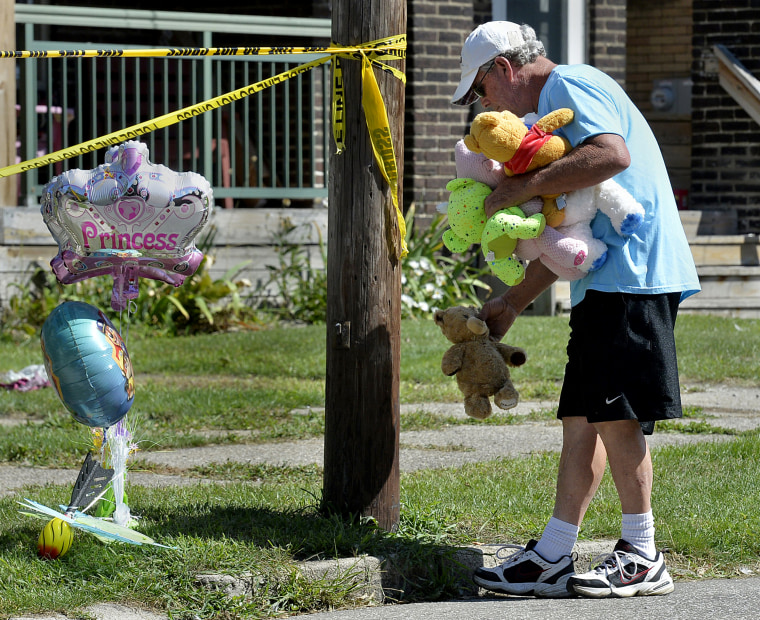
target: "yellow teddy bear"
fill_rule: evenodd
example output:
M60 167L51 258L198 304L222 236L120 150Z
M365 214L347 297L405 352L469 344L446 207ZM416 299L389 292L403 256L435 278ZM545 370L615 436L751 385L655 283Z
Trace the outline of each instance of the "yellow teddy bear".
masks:
M504 172L509 176L530 171L548 164L567 154L572 148L567 140L550 132L570 123L575 116L570 108L559 108L536 121L530 129L526 125L520 118L508 111L496 112L485 112L477 115L472 123L469 135L465 136L464 141L468 149L476 153L483 153L487 158L504 163ZM544 204L542 212L546 219L546 225L553 227L559 226L562 222L564 215L556 200L559 195L543 196Z

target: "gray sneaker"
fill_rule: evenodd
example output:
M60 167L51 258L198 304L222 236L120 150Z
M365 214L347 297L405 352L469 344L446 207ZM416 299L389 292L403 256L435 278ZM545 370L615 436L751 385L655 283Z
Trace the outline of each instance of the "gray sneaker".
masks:
M525 548L507 545L517 550L499 566L492 568L478 567L473 576L474 583L481 587L492 591L516 595L530 595L547 598L567 598L575 595L567 586L568 579L574 575L574 564L572 556L565 556L555 563L549 562L533 550L536 544L536 540L531 540Z
M604 598L661 595L674 592L674 583L665 566L663 555L659 551L654 560L649 560L640 555L630 544L621 539L616 545L612 553L602 559L600 564L588 572L571 577L568 582L568 588L573 592L582 596L594 598Z

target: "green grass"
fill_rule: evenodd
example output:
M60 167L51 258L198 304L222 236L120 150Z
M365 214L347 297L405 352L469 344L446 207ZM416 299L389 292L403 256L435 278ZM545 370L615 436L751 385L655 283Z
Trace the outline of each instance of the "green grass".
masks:
M35 542L43 522L20 514L15 499L25 496L52 506L68 501L71 486L29 487L17 495L0 498L0 618L44 611L70 611L97 602L114 601L168 611L176 618L254 618L352 605L347 580L309 582L298 571L296 562L312 558L352 557L364 553L394 557L405 578L403 600L427 600L458 596L456 576L446 561L456 546L478 542L519 542L538 535L551 512L557 463L555 453L527 457L403 475L401 523L395 534L376 529L371 522L347 522L319 511L322 470L317 466L289 468L238 463L213 463L184 473L220 483L169 489L129 487L130 507L141 516L139 529L175 550L104 545L91 536L77 533L73 549L59 561L43 562L36 558ZM136 372L136 399L130 416L143 449L319 437L324 433L323 415L308 409L324 407L325 327L314 326L176 338L156 338L133 327L127 341ZM700 408L687 408L685 422L660 429L723 435L727 441L654 449L657 543L670 549L669 564L681 578L735 575L742 566L760 571L760 433L731 434L709 426ZM73 421L50 388L26 393L0 391L0 417L22 422L4 427L0 439L0 463L78 468L91 442L89 429ZM694 390L705 384L755 385L760 339L760 321L682 315L677 328L681 382ZM527 348L528 364L512 372L523 399L554 399L559 395L568 332L567 317L524 317L511 330L507 342ZM401 402L460 402L454 379L440 373L440 357L449 346L432 322L408 321L401 326ZM607 475L583 523L582 539L616 538L619 534L619 502ZM554 419L552 408L523 417L500 412L485 422L414 411L402 417L403 430L433 429L460 424L513 424ZM247 599L231 599L196 583L202 573L253 574L256 586ZM0 343L0 372L42 362L38 342L18 346Z

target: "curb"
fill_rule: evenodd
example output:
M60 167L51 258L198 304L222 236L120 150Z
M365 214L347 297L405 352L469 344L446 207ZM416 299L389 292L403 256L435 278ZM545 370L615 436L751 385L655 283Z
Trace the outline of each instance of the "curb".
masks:
M361 556L353 558L301 562L297 564L297 569L302 577L310 582L321 581L327 584L333 583L350 590L352 598L377 604L392 603L402 599L405 591L406 578L398 562L398 558L390 557ZM496 558L496 553L503 545L480 545L458 548L451 554L442 549L439 557L444 572L452 577L449 586L465 597L476 597L484 591L472 582L471 575L477 567L493 567L504 561ZM237 576L214 574L198 575L196 583L211 590L220 591L229 598L249 596L258 589L266 586L272 579L266 575L248 574ZM576 564L580 569L590 565L593 557L610 552L616 541L585 541L577 544L573 551L577 554Z

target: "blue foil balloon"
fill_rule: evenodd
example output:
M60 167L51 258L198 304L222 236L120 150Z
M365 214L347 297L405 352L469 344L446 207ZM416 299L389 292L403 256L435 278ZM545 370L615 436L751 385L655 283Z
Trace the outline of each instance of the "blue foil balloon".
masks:
M77 421L88 426L107 428L115 424L128 413L134 399L134 382L132 365L125 345L119 333L109 320L99 309L82 302L71 301L63 303L53 310L44 323L41 334L41 341L45 365L50 381L55 387L62 402Z

